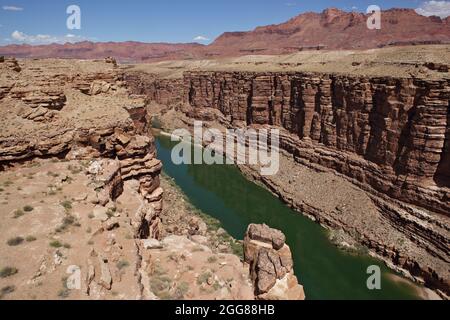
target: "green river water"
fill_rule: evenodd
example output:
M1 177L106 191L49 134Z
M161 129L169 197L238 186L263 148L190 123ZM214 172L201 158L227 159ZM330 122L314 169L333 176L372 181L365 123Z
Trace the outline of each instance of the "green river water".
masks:
M171 148L176 144L167 137L157 136L158 158L163 161L165 173L174 179L177 184L187 196L192 204L205 213L219 220L226 231L236 239L242 239L249 223L265 223L271 227L283 230L293 254L295 273L304 287L308 299L419 299L416 287L407 281L395 281L389 276L395 274L381 262L368 256L358 256L344 252L332 244L327 236L327 231L319 225L289 208L265 189L247 180L234 165L174 165L171 160ZM367 268L371 265L377 265L381 267L382 273L382 289L373 291L367 289Z

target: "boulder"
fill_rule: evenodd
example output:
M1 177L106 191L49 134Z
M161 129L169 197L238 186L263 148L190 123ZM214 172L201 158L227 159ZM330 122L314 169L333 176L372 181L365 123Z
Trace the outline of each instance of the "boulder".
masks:
M148 250L161 249L163 248L163 246L161 242L155 239L145 239L141 241L144 248Z
M285 235L281 231L271 228L264 224L260 225L255 224L251 224L248 229L247 234L250 239L260 241L269 244L271 244L274 249L277 250L281 249L284 245L286 240Z
M109 217L108 217L107 213L108 209L102 206L96 206L95 208L94 206L93 212L94 218L95 220L99 220L103 222L108 220Z
M253 282L256 298L263 300L301 300L305 299L303 287L299 284L296 277L294 276L292 255L289 246L285 243L286 237L281 231L271 228L266 225L259 225L253 224L248 227L244 240L244 261L250 265L250 275Z

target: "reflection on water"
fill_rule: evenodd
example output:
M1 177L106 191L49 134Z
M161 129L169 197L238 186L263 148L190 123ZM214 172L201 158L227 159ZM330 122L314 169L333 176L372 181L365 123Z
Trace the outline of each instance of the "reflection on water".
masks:
M224 165L174 165L170 159L171 148L174 144L168 137L157 137L158 157L164 164L164 171L173 178L195 206L211 216L220 220L224 228L236 239L242 239L249 223L265 223L284 232L293 253L296 275L304 286L308 299L417 299L415 287L407 281L395 281L390 277L393 273L385 267L383 263L368 256L356 256L345 253L338 249L329 241L325 231L322 227L284 205L281 201L266 190L246 180L236 167ZM368 291L366 284L368 276L366 272L369 265L379 265L383 271L382 290L378 291Z

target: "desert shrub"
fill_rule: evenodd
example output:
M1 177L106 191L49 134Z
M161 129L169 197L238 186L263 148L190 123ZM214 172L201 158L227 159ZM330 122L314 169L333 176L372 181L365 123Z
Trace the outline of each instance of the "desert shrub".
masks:
M70 215L66 215L63 219L62 224L65 227L67 227L74 224L76 222L76 218L74 216Z
M204 250L204 248L200 246L195 246L192 250L192 252L203 252Z
M29 242L33 242L37 240L37 238L33 236L28 236L27 238L26 236L26 241Z
M24 215L26 214L21 210L19 209L15 211L13 217L15 219L17 219L23 216Z
M1 299L5 296L9 294L14 292L16 288L14 287L16 286L7 286L3 287L0 291L0 299Z
M59 248L63 247L63 245L60 241L56 240L52 241L48 244L52 247L55 248Z
M221 287L221 286L219 282L217 280L213 285L213 289L216 291L222 288Z
M153 275L159 276L163 276L163 275L167 274L167 272L164 268L160 263L155 263L153 271Z
M190 265L189 264L186 268L187 271L192 271L196 269L192 266Z
M6 278L14 275L18 273L18 269L13 267L5 267L0 270L0 277L2 278Z
M64 200L66 201L61 202L61 204L64 208L66 211L70 211L72 208L72 202L68 200Z
M68 288L64 288L60 290L59 289L58 296L62 299L67 299L70 295L70 290Z
M118 262L117 263L116 265L119 270L121 270L128 267L130 265L128 261L124 260L122 260Z
M217 257L215 256L211 256L207 259L208 263L216 263L217 261Z
M9 239L7 242L8 245L11 246L17 246L23 243L24 239L21 237L16 237Z
M200 285L201 285L207 282L210 277L212 276L211 272L206 272L202 273L202 274L198 276L197 280L197 284Z
M189 285L187 282L183 282L179 284L178 284L175 290L174 294L172 298L174 300L180 300L184 299L185 295L189 292Z
M233 241L232 241L228 244L230 244L233 254L237 256L242 260L244 259L244 252L243 245L240 243Z
M32 206L28 205L27 205L23 207L23 211L28 212L32 212L34 209Z
M82 172L83 170L83 168L78 166L70 165L66 168L73 174L78 174Z
M166 300L170 297L169 291L171 284L171 279L167 276L155 276L150 279L150 286L153 293L161 299Z
M68 214L63 218L62 223L59 227L54 230L58 233L60 233L65 231L71 226L81 226L77 221L77 219L73 216L69 214Z

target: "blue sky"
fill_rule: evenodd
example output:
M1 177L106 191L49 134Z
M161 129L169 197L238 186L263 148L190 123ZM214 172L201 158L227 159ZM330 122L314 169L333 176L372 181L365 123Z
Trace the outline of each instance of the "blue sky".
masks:
M257 26L283 22L303 12L310 11L320 12L324 9L332 6L349 11L353 10L364 11L370 4L377 4L383 9L398 7L419 8L417 7L432 8L427 10L450 11L450 1L438 1L436 10L436 3L427 4L420 0L345 0L341 1L323 0L308 1L304 0L131 0L125 1L109 0L0 0L0 45L15 43L29 43L36 44L54 41L63 42L67 40L122 41L130 40L148 42L193 42L196 37L198 42L208 43L225 31L251 30ZM74 4L81 8L81 30L68 30L66 26L67 17L66 8Z

